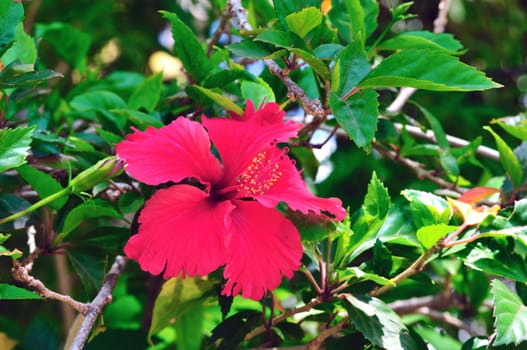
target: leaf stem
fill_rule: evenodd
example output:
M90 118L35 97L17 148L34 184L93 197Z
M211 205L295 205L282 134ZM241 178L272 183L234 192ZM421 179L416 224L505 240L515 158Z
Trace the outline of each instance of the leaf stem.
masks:
M72 191L71 187L67 187L49 196L42 199L23 210L6 217L0 219L0 224L6 223L14 220L24 216L52 202L58 199L71 193Z

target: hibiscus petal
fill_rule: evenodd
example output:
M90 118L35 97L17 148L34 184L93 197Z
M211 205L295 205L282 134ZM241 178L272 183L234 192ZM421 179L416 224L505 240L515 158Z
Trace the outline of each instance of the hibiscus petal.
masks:
M337 220L341 220L345 218L347 214L340 199L336 198L320 198L313 195L308 189L293 161L285 154L286 150L279 150L276 146L265 151L273 167L267 176L273 177L271 181L268 181L266 188L262 191L254 194L254 198L265 207L273 208L280 202L284 202L293 210L297 210L308 215L310 211L321 215L323 211L333 214ZM245 196L242 190L238 196Z
M136 179L147 184L156 185L170 181L179 182L184 179L192 177L197 179L205 185L216 182L221 176L222 172L220 163L211 152L211 146L209 138L205 130L199 123L183 118L179 118L170 124L159 129L150 127L143 131L137 130L116 146L118 156L127 161L126 171Z
M140 224L138 233L130 238L124 249L127 256L138 261L142 269L153 274L159 274L164 270L164 278L176 277L181 274L183 276L206 275L225 263L225 239L227 230L230 223L229 214L235 208L230 201L218 203L211 200L208 194L191 185L175 185L165 189L158 190L146 203L139 217Z
M296 136L298 131L303 125L292 121L284 122L283 120L285 113L279 109L279 105L275 103L269 103L255 111L252 103L248 101L245 113L241 116L235 116L235 119L216 118L212 119L203 117L203 125L208 129L209 135L221 158L223 164L225 175L225 179L223 185L231 184L241 173L248 165L256 154L271 144L287 141L291 137Z
M227 241L227 260L224 275L227 281L222 294L235 295L241 293L243 297L258 300L262 298L268 290L272 290L279 286L283 276L291 278L294 271L299 268L303 250L299 234L295 226L275 209L265 208L256 202L235 200L236 207L231 214L231 228Z

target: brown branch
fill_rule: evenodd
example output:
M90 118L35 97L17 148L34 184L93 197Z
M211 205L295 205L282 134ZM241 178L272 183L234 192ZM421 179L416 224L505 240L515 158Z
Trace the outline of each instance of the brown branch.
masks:
M284 70L274 61L270 59L265 59L264 63L272 74L278 77L288 89L288 96L290 100L295 101L299 100L307 114L311 114L324 120L327 114L323 107L320 99L311 99L306 95L305 91L288 76L288 72ZM247 19L247 13L240 0L227 0L226 14L234 17L237 21L238 26L240 30L252 31L252 28Z
M415 310L415 313L421 314L427 316L431 319L453 326L458 329L461 329L465 331L471 336L483 336L484 334L474 329L448 312L441 312L430 308L426 306L424 306Z
M390 159L394 161L402 164L411 169L416 175L420 179L426 179L438 185L442 188L451 189L461 193L466 192L467 189L457 186L441 178L434 175L432 171L425 170L422 164L413 160L403 157L399 155L394 151L388 150L378 144L374 143L374 148L380 153L382 157Z
M207 49L206 53L209 58L211 54L214 46L219 40L221 36L221 35L225 33L226 25L228 24L228 20L230 17L226 14L222 16L219 24L211 39L207 45Z
M40 254L40 250L37 248L29 257L21 261L14 261L13 263L12 272L13 278L17 281L22 283L30 289L34 290L37 294L46 299L51 299L63 302L69 305L79 312L85 314L88 309L88 305L75 300L69 296L55 292L47 288L44 283L30 274L32 265L35 260Z
M112 292L126 264L127 260L124 256L117 256L110 270L106 276L102 286L97 295L88 306L87 312L84 313L84 318L72 343L70 350L79 350L83 348L91 332L97 318L100 314L104 306L112 301Z
M346 326L349 320L349 317L346 317L333 326L324 330L314 339L310 342L306 348L308 350L316 350L321 349L322 344L325 340L331 336L336 334Z

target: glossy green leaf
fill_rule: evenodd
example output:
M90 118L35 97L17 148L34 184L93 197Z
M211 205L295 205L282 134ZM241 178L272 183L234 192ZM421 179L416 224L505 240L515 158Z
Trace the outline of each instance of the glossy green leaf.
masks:
M410 209L412 218L416 227L419 228L425 226L439 224L448 224L453 212L451 206L442 198L431 193L415 190L404 190L400 193L410 202Z
M107 202L101 199L96 198L81 204L70 210L64 221L61 231L60 238L64 239L65 238L86 219L90 219L102 217L107 217L119 219L121 218L121 214L117 211Z
M377 127L378 109L377 93L372 89L359 91L343 102L336 93L331 92L329 96L329 100L332 111L335 118L353 141L360 147L368 147L375 136L375 132Z
M130 97L128 101L128 107L132 109L137 109L144 108L146 111L151 112L155 109L160 99L163 86L163 78L161 73L157 73L149 77L140 85L136 89Z
M157 128L164 126L163 122L157 118L149 114L145 113L135 110L127 108L121 109L111 109L110 112L115 115L121 115L125 117L131 124L142 130L146 129L149 125Z
M345 298L347 310L351 321L356 328L370 341L379 347L392 350L409 350L418 349L408 330L398 315L379 299L362 296L355 296L347 294Z
M231 44L226 46L232 53L238 56L243 57L258 59L263 58L268 58L272 57L273 53L262 43L247 40L243 40L240 42Z
M286 28L288 27L286 17L290 14L298 12L305 8L309 7L313 7L320 8L321 0L299 0L295 1L285 0L273 0L274 7L278 18L281 22L282 25Z
M5 283L0 283L0 300L16 300L27 299L43 299L39 295L29 290Z
M358 84L370 71L370 66L365 50L364 52L363 44L359 41L353 41L340 52L338 58L332 71L331 80L331 91L336 93L341 98L350 93Z
M332 59L337 57L342 49L345 47L339 44L322 44L314 49L313 52L316 57L323 59Z
M500 161L505 171L510 177L515 187L518 188L521 186L523 178L523 171L518 159L512 150L502 138L489 127L485 125L484 129L491 133L495 140L500 156Z
M380 49L391 50L414 49L434 49L443 51L451 55L462 54L463 52L463 46L452 34L446 33L435 33L428 31L411 31L399 34L393 38L387 40L377 47Z
M433 247L440 239L444 237L449 233L453 232L458 227L444 224L435 224L421 227L417 231L416 235L419 241L427 250Z
M307 7L298 12L290 14L285 17L286 22L290 31L296 34L301 38L303 38L312 30L317 27L321 23L323 15L319 8L311 7Z
M214 285L212 281L207 280L197 277L181 279L183 278L171 278L164 283L161 291L156 299L152 315L152 321L149 332L149 337L177 321L178 318L187 312L192 313L195 307L202 305L208 298L207 293L213 289Z
M61 74L50 70L45 70L33 71L32 65L20 64L18 60L5 67L3 71L0 72L0 89L17 88L37 85L45 81L62 76Z
M34 168L28 165L23 165L19 167L18 166L17 171L27 183L29 183L38 194L41 199L53 194L62 190L63 188L58 182L57 180L50 175ZM59 210L67 201L67 196L63 196L48 204L52 209Z
M172 25L172 31L174 42L174 51L177 57L179 57L188 73L198 82L200 82L206 77L213 67L210 61L197 38L190 28L184 23L181 20L176 14L165 11L160 11L164 18L170 21Z
M346 250L353 255L350 256L355 258L354 252L361 244L375 237L378 233L384 222L388 216L391 204L390 198L387 190L374 172L368 186L368 190L362 206L358 213L353 216L352 219L356 218L353 224L352 229L353 234L351 236Z
M254 106L258 107L264 102L274 102L276 101L274 93L272 89L265 83L258 83L247 81L243 81L241 84L241 91L242 97L246 100L251 100Z
M349 267L342 271L337 271L338 276L340 281L350 280L355 283L358 282L371 281L379 285L390 285L394 286L394 283L389 279L380 275L373 273L368 273L363 271L357 267Z
M39 24L37 27L37 37L42 36L44 41L51 45L62 58L72 67L81 71L85 71L87 64L87 57L91 44L91 36L69 24L60 22L56 22L49 24Z
M495 278L491 291L493 298L494 310L493 314L495 318L496 337L493 343L494 346L514 344L517 345L522 342L527 340L527 308L522 302L518 295L512 292L504 283Z
M19 60L22 64L29 64L33 65L35 63L37 56L37 52L36 48L35 41L32 37L25 33L23 23L19 23L16 27L15 32L15 40L13 44L4 54L1 58L2 62L9 63L15 60Z
M0 58L4 53L8 49L15 39L16 35L16 30L17 24L21 22L24 15L24 11L22 3L9 0L0 0Z
M330 74L329 69L325 62L318 58L312 54L304 50L295 48L291 48L288 50L295 54L306 62L311 67L313 71L319 75L325 80L330 80Z
M375 0L348 0L344 1L332 1L332 8L328 15L331 21L338 30L341 37L348 43L357 39L358 36L364 44L364 38L368 37L373 33L377 27L377 17L379 13L379 3Z
M292 36L288 33L284 31L271 29L262 32L256 36L254 40L274 45L279 47L286 48L290 48L294 46L294 40Z
M29 153L30 146L32 139L32 137L35 127L19 127L14 129L5 128L0 130L0 172L6 171L6 170L20 166L26 162L25 158Z
M243 110L230 99L212 90L204 88L195 84L192 88L195 89L212 100L223 108L227 111L232 111L239 115L243 115Z
M484 271L487 273L517 281L524 283L527 279L527 264L521 256L504 250L492 249L485 246L479 246L473 248L463 260L467 266ZM508 247L511 252L513 247Z
M114 93L109 91L98 91L88 92L75 96L70 102L71 107L75 110L82 112L93 110L108 110L113 109L124 108L128 105L121 97Z
M501 118L493 120L492 119L492 123L496 123L501 127L508 133L513 136L524 141L527 141L527 116L524 114L520 114L516 116L514 116Z
M461 62L457 58L435 50L413 50L404 50L393 54L384 60L368 74L358 86L362 88L407 87L413 87L419 89L439 91L464 91L485 90L502 86L494 82L476 69Z

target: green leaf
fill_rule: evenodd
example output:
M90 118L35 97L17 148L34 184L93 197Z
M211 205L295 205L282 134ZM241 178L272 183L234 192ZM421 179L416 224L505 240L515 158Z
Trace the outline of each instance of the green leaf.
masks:
M152 115L135 110L127 108L121 109L112 109L109 111L113 114L121 115L125 117L132 124L142 130L146 129L149 125L158 128L159 128L165 125L158 119Z
M372 176L364 202L356 218L352 227L353 234L350 237L349 243L346 250L351 253L351 259L355 250L364 242L372 238L377 234L388 216L391 204L389 195L387 190L374 172Z
M315 28L320 25L323 16L321 11L317 8L313 7L303 8L300 12L293 13L286 16L285 19L290 31L296 34L301 38L304 38L309 32Z
M272 55L277 55L281 52L285 54L287 52L284 50L280 50L274 54L263 44L256 42L247 40L243 40L240 42L231 44L226 46L232 53L238 56L243 57L258 59L268 58L275 57Z
M518 159L512 150L500 136L496 133L489 127L485 126L483 128L493 135L500 155L500 161L507 174L510 176L512 182L517 189L521 186L523 178L523 171L520 164Z
M350 37L351 41L356 41L364 43L366 38L366 32L364 20L365 16L363 7L360 0L344 0L350 19Z
M62 77L62 74L49 70L33 71L33 65L23 64L16 60L4 68L0 73L0 89L15 88L31 86L37 85L47 80L58 77Z
M119 207L122 213L132 213L138 211L142 207L144 203L144 199L138 192L125 192L119 199Z
M1 61L8 63L17 60L24 64L29 64L33 65L35 63L37 56L37 52L34 39L32 37L25 33L23 23L19 23L16 27L15 34L15 41L11 47L1 57Z
M336 93L341 98L350 93L357 85L370 71L370 66L365 50L364 52L363 44L359 41L353 41L340 52L332 72L331 81L331 91Z
M452 34L446 33L435 33L428 31L411 31L402 33L393 38L387 40L377 47L380 49L389 50L414 49L432 49L439 50L451 55L463 54L463 46L459 41L454 38Z
M251 100L256 107L260 106L264 102L274 102L276 101L274 93L272 89L266 84L261 84L248 81L243 81L241 84L241 93L243 98L247 100Z
M155 109L161 96L163 85L163 80L162 73L158 73L149 77L140 85L136 89L130 97L128 101L128 107L132 109L137 109L144 108L146 111L151 112Z
M127 106L126 102L118 95L110 91L99 90L101 91L88 92L75 96L70 102L71 107L75 110L82 112L93 110L103 110L107 111L111 109L126 108Z
M37 27L37 37L42 36L44 41L50 44L63 59L71 66L81 71L85 71L87 66L87 57L91 43L91 36L66 23L56 22L49 24L39 24Z
M60 235L61 240L65 238L86 219L102 217L108 217L120 219L122 215L117 211L107 202L101 199L97 198L81 204L71 210L66 217L64 221Z
M314 55L319 58L324 59L332 59L337 57L340 52L344 47L342 45L338 44L323 44L321 45L316 47L313 51Z
M11 129L5 128L0 131L0 172L6 171L6 170L20 166L26 162L25 158L29 153L30 145L35 127L17 127L19 128Z
M389 277L393 264L391 251L383 244L381 240L377 239L374 246L373 251L372 267L376 274L386 277Z
M0 300L5 300L38 299L43 299L39 295L33 292L26 289L21 288L5 283L0 283Z
M493 343L494 346L513 344L517 345L520 343L527 340L527 308L515 292L514 294L504 283L495 278L491 291L493 296L494 310L493 314L495 318L496 337Z
M306 62L311 67L313 71L319 75L325 80L330 81L330 74L328 66L323 61L312 54L304 50L296 48L290 48L289 51L295 54Z
M28 165L23 165L19 167L18 166L17 171L27 183L29 183L38 194L41 199L42 199L62 190L63 188L55 178L48 174L38 170ZM48 204L52 209L59 210L68 200L67 196L59 198Z
M379 299L362 296L354 296L349 294L345 296L347 310L351 321L358 330L370 341L374 344L382 348L393 350L409 350L418 349L408 330L398 315Z
M321 4L321 0L298 0L294 1L286 0L273 0L273 2L277 17L278 17L282 25L286 28L289 28L287 23L286 18L290 14L298 12L305 8L309 7L313 7L320 8Z
M194 350L200 350L203 338L203 331L202 329L204 321L204 311L202 305L196 305L192 308L192 312L185 312L178 317L174 325L177 337L176 340L177 349Z
M494 82L476 69L461 62L457 58L435 50L424 50L412 49L395 53L385 59L375 68L371 71L358 86L362 88L405 87L412 87L425 90L444 91L464 91L485 90L502 86Z
M198 91L212 100L223 108L227 111L231 111L237 114L241 115L243 114L243 110L230 99L214 91L202 87L194 84L191 88L192 88Z
M520 255L512 253L513 247L506 247L501 250L488 248L490 247L482 246L484 245L472 248L467 256L463 260L467 266L486 272L486 273L504 277L516 281L524 283L527 279L527 265L524 259Z
M0 58L4 53L10 46L16 37L16 30L17 24L21 22L24 14L24 10L21 2L17 2L10 0L2 0L0 3Z
M410 209L412 218L416 227L420 228L424 226L439 224L448 224L453 212L451 206L442 198L431 193L415 190L404 190L400 193L410 202Z
M201 82L206 77L213 67L199 41L190 28L180 20L177 14L164 11L160 11L164 18L168 19L172 25L172 31L174 42L174 50L177 57L181 60L183 65L187 71L197 82Z
M368 273L363 271L357 267L348 267L342 271L337 271L338 276L341 281L349 280L354 279L353 282L358 282L371 281L377 284L382 285L388 285L395 286L393 282L389 279L374 273Z
M377 93L372 89L358 91L346 101L342 101L335 92L331 92L329 96L330 106L335 117L338 122L357 146L365 148L369 146L374 137L377 126L378 112L378 108Z
M416 234L419 241L427 250L433 247L440 239L456 229L457 229L457 226L453 226L444 224L434 224L432 225L424 226L419 228Z
M189 278L171 278L164 283L161 291L156 299L152 315L152 321L149 332L149 337L160 331L166 327L172 324L187 312L192 313L195 308L203 304L207 299L207 293L213 290L214 282L197 277Z
M267 43L279 47L286 48L290 48L294 46L294 40L292 36L288 33L284 31L271 29L263 32L257 35L254 40Z
M513 136L523 141L527 141L527 116L522 113L516 116L506 117L492 120L491 123L497 123L501 127L508 133Z

